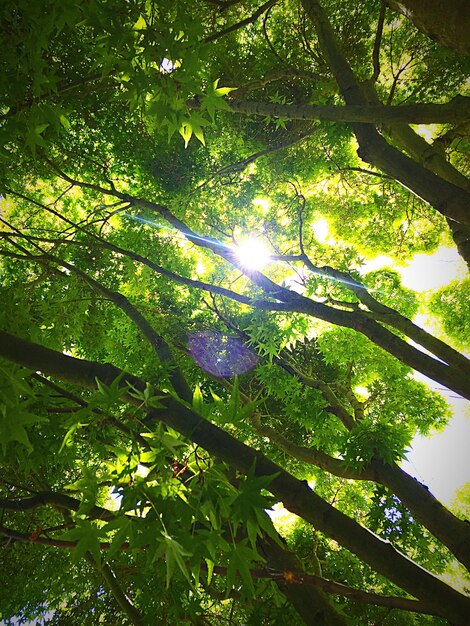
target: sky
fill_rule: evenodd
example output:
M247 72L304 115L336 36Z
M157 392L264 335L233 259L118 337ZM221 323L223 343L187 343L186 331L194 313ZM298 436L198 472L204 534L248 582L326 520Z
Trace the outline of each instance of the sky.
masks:
M419 435L414 438L406 461L402 463L403 469L426 485L435 496L447 506L451 505L455 495L455 491L470 480L470 402L462 398L419 373L415 372L413 377L424 382L432 389L442 394L450 405L453 415L443 431L431 433L427 438ZM394 260L384 255L380 255L365 263L360 272L365 273L384 267L391 267L399 272L404 286L419 293L440 289L456 279L462 279L466 276L467 268L455 247L440 246L433 254L418 253L409 261L401 266L397 266ZM321 218L313 225L312 230L319 241L332 243L327 221ZM425 315L418 314L413 321L431 333L435 332L429 319Z
M402 465L403 469L428 486L431 492L448 507L454 498L456 489L470 481L470 402L460 397L415 371L415 378L424 382L444 396L451 407L453 415L445 429L426 437L418 436L413 439L411 451ZM404 286L419 292L439 289L455 279L462 279L466 273L466 266L455 248L441 246L433 255L418 254L403 267L398 267ZM421 315L416 317L415 322L432 332L425 317Z

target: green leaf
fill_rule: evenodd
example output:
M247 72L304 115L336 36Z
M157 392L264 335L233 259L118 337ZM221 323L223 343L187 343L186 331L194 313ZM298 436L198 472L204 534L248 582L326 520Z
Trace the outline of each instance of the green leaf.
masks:
M75 433L82 428L87 427L89 423L80 422L76 422L70 426L66 433L64 437L61 445L59 449L59 454L66 448L73 446L74 437Z
M181 125L179 129L179 132L183 138L185 143L185 148L187 147L192 135L193 131L191 123L188 121L184 121Z
M28 435L27 428L37 424L47 422L47 418L41 417L33 414L19 404L15 406L4 404L0 406L0 443L4 457L7 453L8 444L14 441L18 442L24 445L30 453L33 449Z
M109 522L101 529L101 533L108 533L114 531L111 543L106 553L108 558L111 558L112 556L120 551L122 545L131 533L132 523L130 519L123 515L119 515L116 519Z
M232 91L236 90L238 88L220 87L219 89L218 84L220 79L216 79L212 84L212 92L218 96L222 96L226 95Z
M138 19L134 24L132 28L136 31L140 30L144 30L147 28L147 24L144 17L141 14Z
M233 588L237 586L237 576L239 575L244 583L243 588L244 593L249 592L252 596L255 591L250 569L254 564L263 561L262 557L254 550L241 543L235 546L228 556L227 579L227 593Z
M184 557L191 556L191 553L185 550L182 545L171 536L162 531L161 534L163 538L155 555L155 558L162 556L164 556L166 564L166 587L168 589L176 565L188 582L190 582L188 571Z
M75 528L73 528L60 535L58 538L62 540L75 541L78 543L72 551L72 562L76 564L82 558L88 553L92 555L96 563L100 566L101 562L100 534L96 524L85 520L79 520Z
M201 415L204 415L204 402L201 390L199 385L196 385L196 386L193 393L192 406L194 410L195 411Z
M122 372L109 386L101 381L96 377L95 378L99 393L105 400L104 404L109 406L120 402L122 398L128 391L126 387L122 384L122 380L125 375L125 372ZM94 399L97 399L96 395Z

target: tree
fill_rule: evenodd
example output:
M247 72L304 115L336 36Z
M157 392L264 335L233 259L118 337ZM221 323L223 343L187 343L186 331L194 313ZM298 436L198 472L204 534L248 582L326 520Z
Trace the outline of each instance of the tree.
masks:
M282 624L300 617L307 624L401 623L466 624L470 602L464 588L455 589L438 578L447 568L470 567L469 524L437 501L427 488L399 467L413 436L444 425L449 415L444 399L413 377L413 369L470 400L469 360L457 350L465 342L445 291L430 298L428 308L442 316L449 337L432 335L412 321L422 301L402 286L396 270L360 271L365 259L386 252L398 262L453 238L468 263L468 188L460 136L469 116L468 99L460 94L466 64L372 1L344 12L344 3L269 2L119 3L87 2L71 6L51 0L47 10L21 2L6 3L3 31L1 226L1 496L4 569L13 573L2 591L2 619L43 617L45 623L197 623ZM265 268L252 267L240 251L252 239L264 242L269 254ZM276 529L267 511L278 502L298 517L291 529ZM432 146L408 124L436 129ZM330 241L314 236L322 219L330 227ZM466 314L459 295L459 321Z
M417 28L440 43L464 54L470 54L468 39L468 29L470 25L470 13L466 4L458 0L445 4L435 0L431 3L425 3L418 0L409 0L402 2L391 0L387 3L392 8L398 11L411 20ZM444 11L446 15L446 20L440 19Z

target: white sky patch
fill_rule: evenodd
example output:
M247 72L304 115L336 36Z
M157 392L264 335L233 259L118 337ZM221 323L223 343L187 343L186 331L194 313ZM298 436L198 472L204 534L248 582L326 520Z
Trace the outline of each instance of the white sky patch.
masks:
M425 139L428 143L432 143L439 133L439 126L436 124L431 124L429 125L424 124L418 125L413 126L416 133Z
M358 268L359 273L364 274L386 267L389 267L395 269L396 267L395 261L392 258L385 255L379 255L370 260L365 262L362 266Z
M268 212L271 204L270 199L261 197L257 197L253 199L252 204L255 206L260 208L264 216L267 212Z
M360 396L360 399L365 400L369 397L370 394L368 389L366 387L362 386L356 386L353 391L356 395Z
M456 490L470 481L470 403L456 394L418 372L414 372L413 377L425 383L434 391L441 393L449 404L453 414L444 430L432 433L428 436L417 435L411 443L411 450L407 455L408 460L402 463L402 468L427 486L430 490L444 505L449 506L454 498ZM404 286L417 292L440 289L453 281L465 278L467 269L456 248L442 246L431 254L418 253L404 266L398 266L389 256L380 255L364 264L359 270L362 275L386 266L399 272ZM422 328L433 334L437 331L438 324L428 316L422 313L416 315L413 321Z
M327 219L321 218L311 224L311 229L316 238L320 243L324 243L328 240L329 230L329 225Z
M452 409L454 414L444 430L425 437L419 435L414 438L411 444L411 451L407 456L408 460L402 463L402 468L407 472L429 487L431 493L445 505L449 506L454 498L456 490L470 481L470 456L469 452L470 432L470 403L452 392L442 388L433 381L426 380L430 387L445 396ZM420 375L415 376L419 379L425 379Z
M422 254L416 254L412 260L403 267L396 267L402 278L402 284L406 287L418 292L438 289L446 285L453 280L458 279L462 279L465 277L466 267L464 262L457 252L456 248L441 246L432 255Z
M425 383L434 391L438 392L445 397L453 414L444 430L433 433L426 437L418 435L411 441L411 450L407 456L408 460L402 463L402 468L429 487L430 491L446 506L450 505L455 496L455 491L470 481L470 456L469 452L470 434L470 402L418 372L414 372L412 377ZM463 279L466 274L466 266L455 248L441 246L432 255L418 254L404 267L396 267L402 277L402 285L419 292L438 289L457 279ZM435 332L432 321L425 315L419 314L414 318L415 323L429 332Z
M305 269L302 267L297 269L293 274L284 279L283 285L293 291L302 295L305 293L305 281L309 274Z
M239 261L246 269L261 270L270 260L270 252L265 242L259 238L253 237L244 240L239 243L236 248L236 253Z
M165 57L166 58L163 58L160 64L160 68L161 72L167 74L172 72L178 67L178 63L174 63L169 59Z
M203 260L198 260L196 267L196 273L200 275L200 274L204 274L207 270L207 267Z

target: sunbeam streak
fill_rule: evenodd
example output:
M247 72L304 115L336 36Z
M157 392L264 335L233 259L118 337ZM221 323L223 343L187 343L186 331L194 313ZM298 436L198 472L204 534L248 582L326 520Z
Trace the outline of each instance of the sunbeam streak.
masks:
M235 258L238 263L241 270L248 273L255 270L260 272L269 262L282 261L284 259L271 255L267 246L260 238L254 237L248 237L235 246L228 246L221 242L217 242L221 249L225 249L228 252L235 253ZM164 236L175 238L188 241L197 240L202 243L214 244L214 239L191 233L190 237L186 235L175 227L164 225L158 222L140 216L127 213L123 213L122 216L134 221L148 225L158 230ZM329 281L343 284L350 288L363 286L359 282L325 274L321 271L308 268L311 273ZM374 293L380 295L388 295L382 290L364 286L369 293ZM404 294L397 294L400 299L405 300L412 299Z

